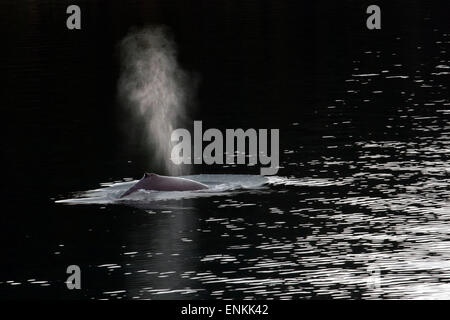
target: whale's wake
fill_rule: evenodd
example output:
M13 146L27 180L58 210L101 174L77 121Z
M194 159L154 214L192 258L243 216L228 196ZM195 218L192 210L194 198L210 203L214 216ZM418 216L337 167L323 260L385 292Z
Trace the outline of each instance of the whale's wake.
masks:
M225 195L235 192L252 190L264 188L269 181L267 177L256 175L209 174L202 174L198 175L182 176L185 178L199 182L208 186L209 189L192 191L156 191L140 190L129 195L121 200L120 196L139 180L132 181L111 183L102 183L101 188L75 193L73 198L67 199L56 200L55 203L76 204L140 204L151 203L157 201L187 199Z

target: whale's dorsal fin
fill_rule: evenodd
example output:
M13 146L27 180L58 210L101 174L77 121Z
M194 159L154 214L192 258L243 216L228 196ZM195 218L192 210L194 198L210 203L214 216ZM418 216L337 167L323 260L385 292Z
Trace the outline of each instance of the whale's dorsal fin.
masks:
M156 176L154 173L146 173L148 172L144 173L144 177L142 178L146 178Z

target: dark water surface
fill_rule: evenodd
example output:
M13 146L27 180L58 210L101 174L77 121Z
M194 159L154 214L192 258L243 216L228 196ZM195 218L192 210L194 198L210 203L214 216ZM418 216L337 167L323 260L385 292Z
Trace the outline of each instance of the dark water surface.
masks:
M2 157L4 161L1 227L3 249L0 254L0 298L73 299L201 299L382 298L450 298L450 227L449 180L450 128L449 124L450 26L445 2L408 2L408 6L386 4L383 9L383 29L372 32L365 29L365 4L319 2L315 4L245 1L229 5L227 1L199 1L191 4L172 1L82 2L83 28L78 33L65 29L65 1L3 1L0 7L3 44L1 66L6 84L2 86ZM259 189L231 190L209 197L156 201L144 207L112 204L68 205L54 202L74 196L74 192L98 188L102 183L140 177L144 171L158 172L162 168L143 156L142 146L125 141L115 90L119 73L116 45L131 27L151 24L170 25L179 48L180 65L200 77L197 108L189 111L192 119L203 120L204 127L229 128L280 128L280 171ZM260 169L246 166L228 167L197 166L193 174L257 174ZM67 265L79 265L82 271L82 290L70 291L65 287Z

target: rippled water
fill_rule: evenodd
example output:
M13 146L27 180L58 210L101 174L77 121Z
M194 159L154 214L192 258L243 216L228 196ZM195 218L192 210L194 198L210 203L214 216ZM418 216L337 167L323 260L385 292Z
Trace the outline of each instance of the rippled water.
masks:
M134 201L144 203L141 209L151 215L149 225L138 228L132 233L121 253L121 263L113 262L94 266L108 273L122 273L126 279L126 287L102 293L98 298L236 298L294 298L298 297L371 298L450 298L450 243L449 164L450 142L448 119L449 102L448 91L441 78L448 77L449 60L439 60L432 69L436 71L425 77L419 73L405 75L400 64L388 66L376 73L367 74L355 73L348 81L351 101L357 100L354 95L361 95L361 104L374 102L380 93L375 82L379 78L392 79L394 85L399 85L398 81L416 83L414 92L404 92L404 108L397 108L396 123L407 120L416 134L415 138L404 140L392 133L387 122L385 138L366 140L345 136L346 132L332 127L352 126L352 110L359 107L345 97L328 108L330 134L323 137L306 162L296 162L298 155L306 151L293 145L284 151L282 166L293 172L289 177L263 177L239 175L202 175L189 178L223 187L212 192L191 194L176 193L171 196L164 193L159 197L146 193L136 195ZM70 200L67 202L112 203L108 195L121 193L134 182L114 183L89 193L89 198ZM335 122L337 116L349 119ZM370 52L366 55L376 55L381 53ZM432 94L420 93L431 90Z
M450 164L449 33L434 28L432 38L407 40L394 36L387 47L353 52L352 69L345 80L345 90L327 93L327 98L310 107L303 117L289 116L276 119L280 129L280 169L276 177L233 174L204 174L187 177L210 185L211 189L204 192L138 192L125 201L117 197L135 181L114 176L109 182L89 176L90 171L76 181L79 192L53 191L44 207L48 211L41 213L22 196L9 200L29 214L24 216L11 209L17 231L24 230L5 255L5 271L0 279L0 290L9 289L19 298L27 291L32 298L48 295L59 298L74 294L83 299L213 299L378 298L450 298ZM90 142L89 132L83 137L83 125L69 123L65 125L82 136L68 141L51 139L59 148L51 165L89 166L101 157L100 143L93 146L95 152L72 160L64 154L72 154L69 149ZM64 286L66 267L71 264L81 265L84 289L78 293L68 292ZM51 167L41 179L55 181ZM35 179L34 189L25 194L34 194L43 182ZM99 134L98 123L90 133ZM66 179L74 174L65 170ZM24 78L33 79L24 70ZM115 140L107 148L114 148ZM49 50L44 44L40 50Z
M267 189L245 195L232 193L206 199L197 199L196 206L201 209L167 211L157 209L149 211L172 226L168 229L172 234L159 243L150 235L133 239L138 244L124 250L125 260L122 265L97 266L125 273L130 282L122 292L104 293L104 297L154 298L158 297L265 298L327 297L342 298L360 297L369 298L450 298L450 230L449 177L450 129L448 118L450 104L447 85L450 63L445 49L428 67L430 73L404 71L401 61L366 74L359 69L360 61L354 61L354 72L348 80L348 93L327 108L329 134L323 136L314 153L293 145L285 149L282 166L294 174L287 177L272 177L266 185ZM367 104L383 103L383 87L377 84L381 82L405 89L395 113L381 130L381 138L359 139L356 133L352 136L347 129L353 126L355 111ZM394 126L410 125L416 137L404 139L396 135ZM391 54L384 52L366 52L361 60ZM297 162L298 155L306 151L311 156L308 162ZM448 44L449 36L443 33L440 42ZM204 242L213 242L214 246L201 250ZM294 130L300 124L291 123Z

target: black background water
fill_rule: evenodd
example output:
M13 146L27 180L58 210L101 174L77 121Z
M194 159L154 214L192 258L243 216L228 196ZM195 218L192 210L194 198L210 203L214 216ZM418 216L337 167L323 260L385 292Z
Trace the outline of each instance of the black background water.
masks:
M382 2L382 30L372 32L365 27L367 1L339 1L270 1L81 1L82 31L69 31L65 26L69 1L2 1L0 6L2 93L2 157L3 163L0 284L1 298L69 299L74 298L213 298L384 297L389 298L446 297L450 294L449 275L448 137L449 7L445 1ZM183 68L201 77L196 109L189 111L192 119L202 120L205 127L228 128L280 128L281 180L264 191L164 204L150 212L123 206L66 206L53 203L75 191L95 188L102 182L113 181L160 169L143 155L144 151L125 139L116 88L119 72L117 44L131 28L153 24L169 25L179 48L179 61ZM67 265L78 264L82 270L82 291L68 291L64 283ZM240 167L228 168L201 166L193 168L196 173L258 173L258 168ZM366 283L372 269L379 271L381 288L372 289Z

